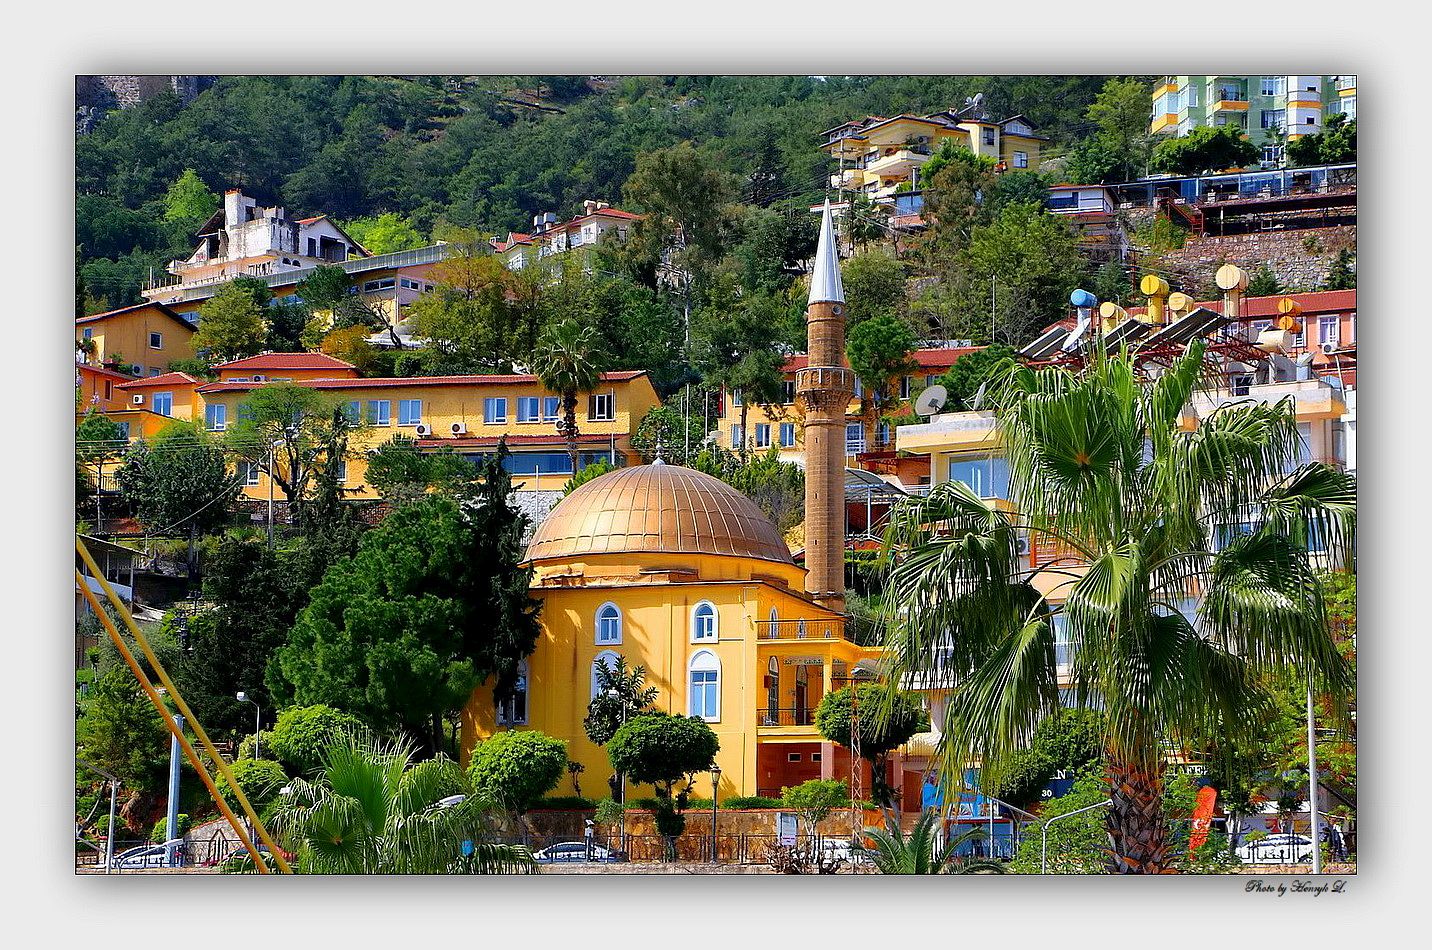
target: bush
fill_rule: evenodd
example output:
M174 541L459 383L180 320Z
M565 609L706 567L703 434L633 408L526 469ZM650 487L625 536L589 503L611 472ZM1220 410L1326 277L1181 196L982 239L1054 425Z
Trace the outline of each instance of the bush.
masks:
M255 759L255 735L249 732L239 743L236 756L240 760L247 759L251 760ZM272 734L270 731L261 731L258 735L259 751L273 751L270 743Z
M725 800L724 807L733 810L766 809L777 809L783 807L780 799L764 796L733 796Z
M610 798L606 798L597 803L594 818L598 824L609 826L616 825L622 822L626 807Z
M256 812L260 813L275 800L288 780L288 776L280 763L272 760L255 760L251 758L234 761L229 767L239 787L243 792ZM237 814L242 814L237 795L222 774L215 774L216 786L225 803Z
M502 732L479 744L472 750L469 772L474 788L490 793L503 807L519 813L524 812L557 786L566 772L567 744L537 730Z
M167 829L167 816L155 822L148 841L153 844L160 844L168 840ZM190 816L184 813L179 813L177 822L178 834L174 837L181 837L190 830Z
M341 735L359 732L363 729L361 722L350 714L322 704L285 709L281 712L271 732L263 737L261 752L264 748L294 774L307 774L321 768L324 753Z
M592 810L597 807L597 803L590 799L580 796L548 796L535 803L532 807L536 809L565 810Z

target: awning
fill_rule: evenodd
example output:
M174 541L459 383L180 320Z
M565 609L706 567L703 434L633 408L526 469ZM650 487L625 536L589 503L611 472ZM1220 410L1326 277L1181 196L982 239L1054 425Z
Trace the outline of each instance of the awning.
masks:
M925 756L932 757L938 753L942 735L939 731L928 731L913 735L899 750L902 754L910 756Z

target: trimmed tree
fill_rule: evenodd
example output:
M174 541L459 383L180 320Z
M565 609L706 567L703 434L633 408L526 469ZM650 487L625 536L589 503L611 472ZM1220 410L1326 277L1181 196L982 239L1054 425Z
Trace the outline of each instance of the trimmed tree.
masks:
M467 772L475 789L488 795L503 808L518 814L524 813L545 795L556 788L567 769L567 743L535 730L501 732L473 747Z
M280 712L271 732L264 733L264 748L295 774L308 774L321 766L323 756L327 749L347 736L361 734L363 727L358 717L326 705L316 705L289 707Z
M606 747L610 761L616 772L624 773L634 782L653 785L657 798L655 817L657 829L665 840L665 853L668 860L675 857L675 840L685 829L685 817L681 814L693 785L695 773L709 770L719 749L719 740L708 724L699 718L652 712L632 719L618 729ZM678 791L677 783L685 783Z
M870 683L856 687L846 686L826 694L818 704L815 715L816 728L825 739L850 749L853 734L858 735L861 757L870 762L872 769L872 797L884 808L896 808L895 791L885 777L887 755L915 735L930 728L929 718L917 696L913 693L891 689L879 684Z

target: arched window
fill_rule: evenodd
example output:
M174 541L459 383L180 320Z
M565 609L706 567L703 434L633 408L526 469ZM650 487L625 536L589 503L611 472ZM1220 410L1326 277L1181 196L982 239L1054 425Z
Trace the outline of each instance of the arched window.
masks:
M719 660L714 653L708 650L702 650L694 654L688 666L689 688L689 715L701 718L709 722L720 721L720 665Z
M718 638L718 618L716 608L708 601L702 601L695 606L692 613L692 631L691 636L692 642L715 642Z
M622 631L623 621L620 609L614 603L608 602L598 608L596 615L596 643L601 645L616 644L622 643Z
M519 663L517 678L511 693L497 705L497 724L507 726L526 724L528 720L529 669L526 660Z
M591 673L591 698L595 698L601 689L601 681L598 674L599 665L604 666L610 671L616 669L619 656L615 651L603 651L594 658Z

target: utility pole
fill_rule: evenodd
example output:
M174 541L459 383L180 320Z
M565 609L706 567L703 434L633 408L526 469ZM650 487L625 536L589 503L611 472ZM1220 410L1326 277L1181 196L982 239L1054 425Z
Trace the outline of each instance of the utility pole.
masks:
M173 720L177 728L175 733L171 738L171 747L165 841L173 841L177 836L180 781L181 748L178 736L184 729L184 717L175 713ZM165 862L166 867L176 867L175 845L166 847Z

